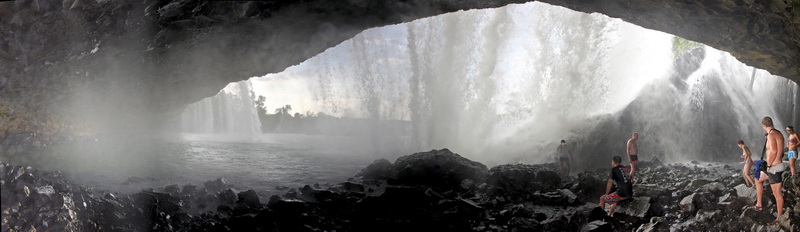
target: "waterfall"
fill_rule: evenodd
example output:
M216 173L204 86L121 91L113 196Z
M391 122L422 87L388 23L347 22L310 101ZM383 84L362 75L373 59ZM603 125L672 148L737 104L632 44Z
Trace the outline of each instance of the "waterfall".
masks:
M183 133L199 134L209 136L215 136L219 138L232 139L241 140L239 139L249 140L257 137L261 134L260 129L261 124L257 115L252 85L249 81L242 81L231 83L221 90L217 95L201 100L186 107L181 116L181 127Z
M674 36L650 30L599 14L586 14L537 2L492 9L464 11L366 31L300 65L287 69L283 76L306 80L312 93L325 113L338 116L369 118L374 120L372 142L386 132L381 122L389 120L410 120L408 148L412 151L448 148L464 156L490 165L511 162L550 162L558 141L566 139L581 157L581 165L589 166L607 162L611 155L624 155L624 144L632 132L639 132L644 161L657 157L671 162L692 159L733 161L737 139L744 139L753 147L758 147L760 117L773 116L779 128L792 119L794 83L761 70L755 72L728 54L711 48L699 48L683 54L676 61L672 51ZM755 74L755 81L750 88L750 76Z

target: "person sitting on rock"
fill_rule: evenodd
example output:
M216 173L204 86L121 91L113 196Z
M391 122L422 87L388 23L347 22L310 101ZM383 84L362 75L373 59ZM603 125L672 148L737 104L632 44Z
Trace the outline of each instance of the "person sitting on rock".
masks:
M612 167L610 175L607 184L605 195L600 197L599 207L604 209L606 203L611 204L611 207L608 213L609 217L613 214L618 202L628 199L633 196L632 185L629 174L631 170L621 164L622 160L621 156L614 156L611 163ZM612 183L616 183L617 188L615 192L611 193Z
M570 172L572 161L573 161L571 152L568 148L565 140L561 140L561 142L556 151L557 161L555 162L559 163L560 169L560 174L563 176L568 176Z
M742 175L745 181L745 186L749 187L753 186L755 184L755 180L750 176L750 170L753 164L753 160L751 158L751 154L752 156L750 149L744 144L743 140L738 140L737 144L740 149L742 149L742 154L740 157L744 159L743 163L744 167L742 171Z

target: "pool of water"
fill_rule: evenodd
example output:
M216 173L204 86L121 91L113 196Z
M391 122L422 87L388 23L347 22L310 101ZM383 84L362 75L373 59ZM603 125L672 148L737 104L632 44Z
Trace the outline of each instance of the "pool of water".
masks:
M275 188L279 186L298 187L308 184L333 184L345 181L376 159L385 158L393 162L397 157L413 153L402 137L371 138L361 137L303 135L295 134L269 134L246 140L217 136L183 134L180 139L169 141L156 141L144 139L99 138L95 140L52 147L34 154L2 158L12 163L32 166L42 169L61 170L72 180L100 191L123 192L129 193L146 188L158 188L173 184L192 184L200 186L206 181L223 178L237 190L255 189L262 197L283 192ZM132 177L137 177L145 180L123 184Z

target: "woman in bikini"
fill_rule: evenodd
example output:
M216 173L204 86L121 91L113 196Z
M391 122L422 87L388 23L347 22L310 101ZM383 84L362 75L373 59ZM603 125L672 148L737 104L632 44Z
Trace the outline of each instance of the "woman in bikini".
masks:
M750 175L750 171L753 164L753 162L751 158L751 153L750 148L746 146L742 140L739 140L737 143L739 148L742 149L742 153L741 158L745 159L742 163L744 164L744 167L742 171L742 175L745 181L745 185L748 187L752 187L755 183L755 181Z
M792 178L793 176L794 178L796 171L796 164L795 164L798 157L798 146L800 146L800 138L799 138L797 133L795 132L794 131L792 126L787 126L786 130L789 136L788 137L788 141L787 145L788 147L788 154L789 164Z

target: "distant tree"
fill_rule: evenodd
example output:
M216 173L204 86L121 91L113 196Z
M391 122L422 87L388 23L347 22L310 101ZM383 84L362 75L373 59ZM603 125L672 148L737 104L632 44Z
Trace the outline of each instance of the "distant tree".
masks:
M265 111L266 111L265 101L266 99L263 95L259 95L259 96L256 101L256 104L257 108L262 109Z
M303 116L303 115L299 113L295 113L294 116L296 118L302 118Z
M291 105L288 105L288 104L284 106L276 109L275 111L275 115L276 114L290 115L290 111L292 110Z

